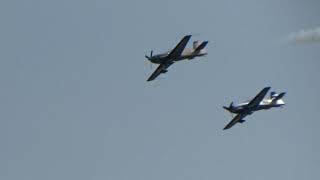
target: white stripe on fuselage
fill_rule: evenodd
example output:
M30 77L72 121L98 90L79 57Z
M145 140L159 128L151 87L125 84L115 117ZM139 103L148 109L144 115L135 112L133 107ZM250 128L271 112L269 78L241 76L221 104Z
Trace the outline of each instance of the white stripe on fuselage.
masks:
M272 99L264 99L258 104L262 106L269 105L283 105L286 103L281 99L278 100L274 103L272 103ZM236 106L244 106L249 104L249 100L248 102L241 103Z

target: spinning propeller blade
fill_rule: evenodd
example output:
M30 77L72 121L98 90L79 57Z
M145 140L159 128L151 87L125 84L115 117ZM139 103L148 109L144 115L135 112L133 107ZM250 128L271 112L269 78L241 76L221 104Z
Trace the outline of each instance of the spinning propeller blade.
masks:
M153 54L153 50L151 50L150 55L150 56L145 55L146 58L150 60L151 57L152 59Z

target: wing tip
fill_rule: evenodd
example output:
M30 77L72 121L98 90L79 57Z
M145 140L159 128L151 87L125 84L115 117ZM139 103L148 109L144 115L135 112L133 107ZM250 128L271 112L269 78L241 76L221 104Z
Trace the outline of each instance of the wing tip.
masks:
M230 129L231 128L229 124L228 124L222 129L225 130Z
M269 86L265 87L264 89L268 90L272 88Z
M188 39L189 40L190 39L192 35L186 35L182 38L184 39Z
M154 78L152 74L147 80L147 82L151 81L155 79L155 76Z

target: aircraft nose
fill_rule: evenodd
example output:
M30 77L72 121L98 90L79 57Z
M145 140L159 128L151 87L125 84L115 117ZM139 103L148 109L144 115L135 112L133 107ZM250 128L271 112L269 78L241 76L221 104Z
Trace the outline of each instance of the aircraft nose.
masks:
M150 61L153 62L151 61L155 58L151 57L150 57L146 55L145 58Z

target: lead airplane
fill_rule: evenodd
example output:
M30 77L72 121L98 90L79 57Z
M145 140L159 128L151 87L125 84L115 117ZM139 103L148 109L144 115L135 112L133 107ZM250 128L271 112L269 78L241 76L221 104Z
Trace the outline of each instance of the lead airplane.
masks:
M224 128L224 130L228 129L235 125L237 123L242 123L246 121L242 119L249 115L251 115L253 112L261 110L267 110L271 108L278 107L282 107L286 103L282 100L283 96L287 93L283 92L279 94L275 92L271 92L269 98L264 98L270 89L270 87L266 87L260 91L251 101L242 103L235 106L234 106L232 101L229 107L223 106L223 108L232 113L237 114L231 121L231 122L227 124Z
M185 48L187 44L191 37L191 35L187 35L182 38L182 39L176 46L175 48L167 52L159 54L153 56L153 51L151 51L150 56L144 56L152 63L159 64L158 68L157 68L147 80L147 81L151 81L153 80L162 73L166 73L168 71L167 68L176 62L187 59L191 60L193 58L202 56L207 55L207 51L204 49L208 42L209 41L204 41L200 44L198 41L194 41L193 44L193 48Z

